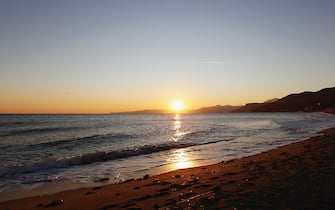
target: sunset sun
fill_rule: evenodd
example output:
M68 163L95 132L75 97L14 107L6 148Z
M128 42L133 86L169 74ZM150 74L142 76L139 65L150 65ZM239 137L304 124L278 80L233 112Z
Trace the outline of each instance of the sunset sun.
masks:
M180 100L176 100L172 102L171 105L171 109L176 112L180 112L183 111L184 107L185 107L183 102Z

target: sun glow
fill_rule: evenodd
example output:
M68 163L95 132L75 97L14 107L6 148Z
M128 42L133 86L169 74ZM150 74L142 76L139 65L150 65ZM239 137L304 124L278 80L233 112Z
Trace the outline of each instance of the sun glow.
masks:
M183 102L180 100L176 100L172 102L171 105L171 109L176 112L180 112L183 111L184 107L185 107Z

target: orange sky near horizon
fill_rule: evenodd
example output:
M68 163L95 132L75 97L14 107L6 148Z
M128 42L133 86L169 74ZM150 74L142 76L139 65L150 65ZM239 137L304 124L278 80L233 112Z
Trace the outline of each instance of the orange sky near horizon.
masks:
M133 111L148 109L163 109L170 110L173 102L176 98L168 98L164 99L160 98L133 98L129 99L125 98L113 101L113 98L95 96L77 97L66 98L52 97L46 97L48 96L41 97L37 96L33 97L26 96L28 97L19 98L11 97L11 99L6 100L1 104L0 113L6 114L7 113L17 114L24 113L88 113L109 113ZM192 109L201 107L201 104L192 103L196 101L189 98L185 101L186 98L181 100L185 103L185 109Z
M182 92L182 89L177 93L171 93L168 91L162 91L161 93L151 94L136 92L132 94L124 93L124 97L119 93L115 93L111 92L111 95L107 95L103 92L95 92L87 90L68 91L64 90L45 90L41 89L37 90L13 91L12 95L8 95L3 94L0 109L0 113L4 114L9 113L15 114L16 113L90 113L108 113L134 111L148 109L162 109L171 110L171 103L179 98L184 104L185 110L201 108L205 106L224 105L242 105L247 102L238 97L240 94L234 93L230 95L227 93L220 95L201 93L201 91L193 92ZM229 102L225 100L225 97L231 99L235 98L237 100ZM258 99L262 101L264 99L260 98Z
M274 96L266 95L262 97L257 94L249 98L240 93L233 92L231 96L227 93L222 93L222 95L218 95L202 93L180 93L176 94L164 93L152 97L143 93L134 93L133 97L129 97L125 93L125 97L115 96L109 96L92 92L88 93L77 92L69 93L64 95L62 91L56 92L39 90L30 92L28 91L23 94L19 94L6 98L6 96L2 95L3 100L0 109L0 113L5 114L91 114L98 114L134 111L149 109L161 109L173 111L171 108L171 104L176 100L181 100L185 106L183 111L209 106L222 105L244 105L245 103L256 102L263 102L266 100L276 97L283 97L285 94ZM225 97L229 98L231 101L225 100Z

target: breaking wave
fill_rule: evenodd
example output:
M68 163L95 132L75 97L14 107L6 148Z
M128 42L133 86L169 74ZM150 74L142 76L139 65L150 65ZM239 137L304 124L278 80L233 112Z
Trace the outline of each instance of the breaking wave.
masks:
M100 151L92 153L83 154L63 157L56 158L52 158L45 160L38 161L30 163L22 164L11 166L4 167L0 169L0 177L2 177L20 173L30 173L47 170L70 167L76 165L90 164L90 163L107 161L112 160L148 154L173 149L195 146L196 144L187 143L189 144L164 144L156 146L152 145L146 145L142 147L130 149L126 149L117 151Z
M65 168L77 165L82 165L94 163L131 157L136 156L144 155L164 151L202 145L213 144L223 141L228 141L231 139L221 139L223 140L218 140L200 143L193 143L189 142L185 143L171 141L168 143L157 145L145 145L141 147L135 148L130 148L122 150L104 151L99 151L90 153L54 158L32 162L24 164L19 164L0 168L0 177L4 177L16 174L25 173L32 173L40 171L46 171L59 168Z

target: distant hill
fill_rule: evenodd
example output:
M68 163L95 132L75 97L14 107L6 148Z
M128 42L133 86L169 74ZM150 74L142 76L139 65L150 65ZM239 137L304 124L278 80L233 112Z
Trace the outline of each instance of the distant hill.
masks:
M271 103L275 102L279 100L278 98L272 98L274 99L270 99L264 102L265 103Z
M227 113L232 112L232 111L242 107L243 106L236 106L224 105L226 106L219 105L215 105L217 106L206 107L202 107L202 108L189 111L188 113L196 114L213 113Z
M146 110L142 110L132 111L126 112L122 112L112 113L115 114L168 114L172 112L167 110L161 109L148 109Z
M227 113L232 112L232 111L242 107L243 106L234 106L226 105L224 106L218 105L214 106L208 107L203 107L199 109L187 110L184 112L182 113L193 114L197 114L216 113ZM126 112L121 112L115 114L173 114L174 112L170 110L158 109L148 109L146 110L142 110Z
M238 109L232 111L235 112L322 112L335 113L335 87L331 88L326 88L316 92L307 92L292 94L272 102L260 103L252 103L248 104Z

